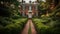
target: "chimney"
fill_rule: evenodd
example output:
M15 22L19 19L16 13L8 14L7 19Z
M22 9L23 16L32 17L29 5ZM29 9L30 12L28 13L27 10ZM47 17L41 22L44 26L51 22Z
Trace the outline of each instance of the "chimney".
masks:
M28 2L31 3L31 0Z

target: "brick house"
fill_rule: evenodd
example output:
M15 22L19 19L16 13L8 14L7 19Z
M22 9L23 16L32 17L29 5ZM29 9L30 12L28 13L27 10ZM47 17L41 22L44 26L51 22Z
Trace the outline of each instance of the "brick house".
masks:
M20 5L21 6L20 9L20 14L25 17L26 16L31 15L32 16L36 16L37 18L38 14L38 2L36 1L32 2L32 0L29 1L29 3L27 3L23 0L22 1Z

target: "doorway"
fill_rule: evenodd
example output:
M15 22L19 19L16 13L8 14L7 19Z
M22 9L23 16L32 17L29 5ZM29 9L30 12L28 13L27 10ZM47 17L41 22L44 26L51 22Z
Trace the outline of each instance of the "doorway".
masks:
M28 14L28 18L32 18L32 12L29 12Z

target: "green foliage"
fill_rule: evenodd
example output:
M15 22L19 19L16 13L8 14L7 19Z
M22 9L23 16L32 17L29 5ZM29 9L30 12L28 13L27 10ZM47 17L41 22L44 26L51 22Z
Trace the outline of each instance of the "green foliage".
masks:
M42 34L46 33L46 29L48 29L50 27L42 23L44 20L43 21L40 19L34 19L34 23L36 27L37 32L39 33L37 34Z
M14 21L14 23L12 22L8 24L8 22L6 22L7 23L7 25L4 26L2 24L0 25L0 32L1 34L19 34L23 28L27 20L27 18L21 18L21 19L13 20ZM3 24L5 24L4 22ZM8 21L10 21L8 20Z
M0 9L1 13L0 11L0 16L6 17L10 17L15 16L16 13L16 16L19 12L17 11L19 10L18 7L20 3L16 0L0 0L0 2L3 2L1 3L0 4ZM2 3L3 3L3 4L2 5Z
M39 19L36 18L36 19L33 19L33 22L34 22L35 26L38 33L38 34L60 34L60 20L53 17L53 18L50 17L43 17ZM54 18L54 19L53 19Z
M20 3L16 0L0 0L0 34L19 34L23 28L27 20L27 18L21 18L20 13L18 10L20 9L18 7Z
M39 18L41 19L35 19L37 18L33 19L33 21L34 23L37 31L38 33L39 34L60 34L60 1L58 0L54 0L55 1L54 4L56 6L52 6L54 7L51 11L50 7L51 9L51 2L52 0L46 0L46 2L44 2L40 1L39 4L38 9L40 13L39 14L40 17L43 13L44 15L48 13L47 12L48 10L49 17L45 16Z
M41 1L40 0L38 7L38 9L40 13L39 12L40 15L45 14L46 14L47 11L49 11L49 4L45 2Z

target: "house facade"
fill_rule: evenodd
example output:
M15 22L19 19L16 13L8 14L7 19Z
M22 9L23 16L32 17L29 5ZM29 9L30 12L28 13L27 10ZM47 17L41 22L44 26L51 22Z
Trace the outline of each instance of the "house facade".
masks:
M23 17L28 16L32 16L30 17L36 16L37 18L38 14L38 2L36 1L32 2L32 0L29 1L29 3L27 3L23 0L22 1L20 5L20 13Z

